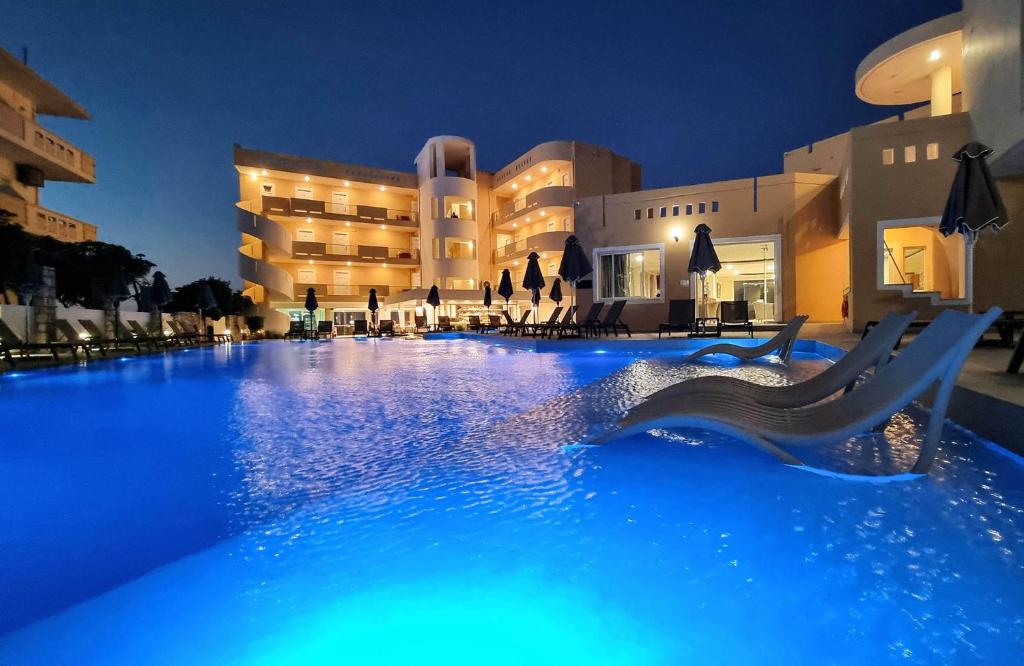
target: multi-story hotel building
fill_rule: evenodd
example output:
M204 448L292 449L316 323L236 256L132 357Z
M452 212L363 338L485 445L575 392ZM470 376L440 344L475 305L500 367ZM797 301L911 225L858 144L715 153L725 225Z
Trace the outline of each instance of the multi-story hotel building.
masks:
M892 310L917 310L921 318L931 318L944 307L1024 309L1023 224L1010 224L996 236L982 235L971 253L960 235L943 237L937 229L957 166L953 154L972 139L994 148L990 163L1012 220L1024 216L1024 85L1021 4L1012 0L967 0L963 11L922 24L880 45L865 58L855 74L855 94L872 105L916 105L910 111L786 152L781 174L641 191L640 166L605 149L576 142L543 143L493 174L478 171L473 143L457 137L430 138L416 159L416 173L404 173L235 149L235 163L241 179L242 276L251 295L274 312L297 312L306 287L312 285L337 322L365 315L366 292L372 285L384 294L387 314L405 323L422 304L428 286L437 284L450 316L478 312L484 280L496 286L501 269L510 268L518 287L528 253L539 252L543 273L554 278L566 236L573 231L592 255L595 274L578 289L581 310L595 301L628 300L625 317L636 330L652 330L665 318L669 299L697 298L702 312L714 315L721 300L746 300L754 322L780 322L801 312L818 322L839 322L856 331ZM710 225L723 268L702 284L686 271L695 226ZM514 295L515 307L528 307L528 293Z
M442 136L429 139L414 160L415 171L403 172L234 147L234 163L239 175L241 199L237 206L237 225L242 234L240 270L247 294L264 307L270 328L285 328L288 318L300 318L307 288L314 287L322 311L318 315L343 327L365 317L369 290L376 289L383 315L408 326L419 312L433 318L432 308L423 308L429 287L438 286L445 313L457 317L479 311L485 282L496 290L502 269L508 268L518 289L530 252L537 252L548 281L554 280L566 239L575 229L575 203L582 197L633 190L640 187L640 169L635 163L605 148L572 141L553 141L536 146L493 174L478 169L475 145L464 137ZM517 305L530 299L520 288L512 299Z
M0 48L0 208L14 214L13 221L35 234L52 236L65 241L96 240L97 226L42 206L40 200L40 190L47 180L86 183L95 183L95 164L93 158L82 150L39 124L38 118L43 115L88 119L89 115L81 106L10 53Z

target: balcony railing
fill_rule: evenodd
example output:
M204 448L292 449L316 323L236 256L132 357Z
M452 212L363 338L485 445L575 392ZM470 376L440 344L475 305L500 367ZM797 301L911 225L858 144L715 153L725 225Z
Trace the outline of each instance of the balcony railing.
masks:
M419 250L408 248L394 248L379 246L351 244L347 245L308 241L292 241L293 258L310 258L314 257L325 259L372 261L403 263L417 264L419 260Z
M14 162L28 164L42 170L46 179L77 182L95 182L95 163L93 158L56 134L39 126L36 122L24 117L5 103L0 102L0 138L15 145L10 155Z
M47 235L65 241L74 242L96 240L96 226L46 208L28 204L27 208L30 223L28 227L30 232Z
M570 233L565 231L551 231L536 234L520 240L511 242L499 247L494 250L494 260L499 261L525 255L532 251L543 252L555 252L564 250L564 244Z
M414 228L418 226L418 216L414 211L359 204L342 204L310 199L269 196L262 196L262 209L265 214L377 224L386 224L403 227Z
M506 222L535 210L543 208L556 206L569 207L573 206L574 189L570 187L558 186L540 187L530 193L503 204L500 208L492 217L492 223L496 225Z
M322 283L295 283L295 300L305 299L308 288L314 288L318 300L359 301L369 297L370 288L376 289L378 298L389 297L393 288L396 292L410 288L406 286L376 285L367 284L363 285L341 285Z

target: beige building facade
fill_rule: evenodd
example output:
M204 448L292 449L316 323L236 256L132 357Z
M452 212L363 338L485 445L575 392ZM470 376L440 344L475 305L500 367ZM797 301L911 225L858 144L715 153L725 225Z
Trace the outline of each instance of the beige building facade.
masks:
M40 191L47 180L82 183L95 183L95 162L90 155L40 124L39 116L56 116L87 120L90 116L81 106L13 55L0 48L0 208L14 214L13 221L35 234L51 236L69 242L96 240L97 226L41 205Z

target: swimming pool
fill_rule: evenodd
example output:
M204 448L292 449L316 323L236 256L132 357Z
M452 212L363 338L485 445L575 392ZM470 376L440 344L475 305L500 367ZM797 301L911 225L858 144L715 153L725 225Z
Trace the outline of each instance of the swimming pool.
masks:
M4 426L0 486L4 518L0 556L0 664L577 663L597 664L906 662L913 663L1015 662L1024 632L1024 574L1022 570L1024 470L1019 460L950 426L936 467L928 478L896 483L849 482L785 467L766 454L706 432L661 432L625 439L604 447L565 447L599 431L644 395L693 373L728 373L780 384L819 371L824 360L799 354L788 369L772 364L679 366L679 353L536 353L453 338L433 341L377 340L239 345L95 364L87 368L0 376ZM840 471L897 468L914 454L916 412L897 416L887 432L892 448L869 436L821 454L817 463Z

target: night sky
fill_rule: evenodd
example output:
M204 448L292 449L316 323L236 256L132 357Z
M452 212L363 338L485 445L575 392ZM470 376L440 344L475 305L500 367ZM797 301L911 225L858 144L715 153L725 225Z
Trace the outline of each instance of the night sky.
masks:
M913 25L960 9L960 0L899 0L640 2L312 2L64 2L0 0L0 45L18 56L27 45L30 65L90 110L92 121L43 118L42 123L95 156L99 181L95 185L47 183L42 204L99 225L101 240L123 244L159 263L173 285L212 273L238 283L233 205L239 192L231 160L231 144L406 170L428 136L453 133L476 141L480 169L495 171L540 141L574 139L605 145L643 164L644 187L669 186L781 172L783 151L892 114L897 108L867 106L854 95L853 75L861 59L878 44Z

